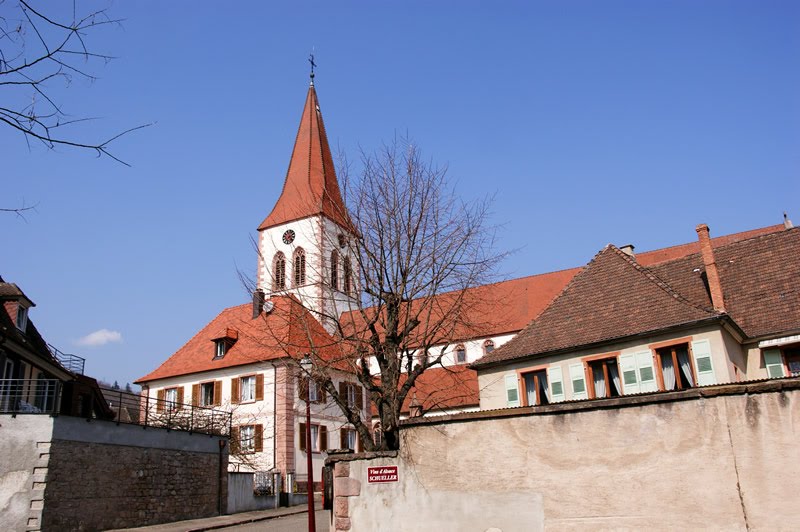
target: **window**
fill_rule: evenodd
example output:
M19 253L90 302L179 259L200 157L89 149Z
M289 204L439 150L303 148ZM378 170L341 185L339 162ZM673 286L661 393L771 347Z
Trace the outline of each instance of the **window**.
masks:
M311 424L310 427L310 437L311 445L309 446L312 452L319 452L326 451L328 447L328 440L327 427L323 425ZM301 451L305 451L307 449L306 442L306 423L299 423L299 447Z
M306 259L304 250L301 248L297 248L294 255L294 287L305 285L306 283Z
M240 401L242 402L255 401L256 377L253 375L249 376L241 377L240 382Z
M301 376L299 379L299 396L302 401L309 401L313 403L325 403L327 398L325 391L321 383L313 379Z
M796 376L800 375L800 346L793 344L793 345L781 348L770 348L763 351L766 370L769 378L780 378L786 376Z
M341 428L340 431L340 448L345 449L349 449L355 451L360 451L360 446L359 444L356 430L351 428Z
M313 379L308 381L308 400L312 402L319 402L319 387L317 382Z
M495 348L495 345L493 341L489 339L484 342L483 347L484 354L488 354L492 352Z
M539 405L545 405L550 403L550 394L548 386L547 373L545 369L534 371L522 374L525 390L526 406Z
M363 409L363 396L362 389L358 384L345 382L341 382L339 385L339 395L346 403L349 408L354 409Z
M18 304L17 308L16 325L17 328L24 332L26 330L27 324L28 312L28 308L22 305L23 304Z
M215 406L220 404L221 394L221 381L210 382L202 383L193 387L193 396L197 392L198 396L196 397L195 404L199 404L201 406Z
M230 440L232 453L240 453L245 454L259 452L263 452L263 425L258 424L252 425L245 425L233 427Z
M214 359L220 359L224 357L227 352L228 344L224 339L216 339L215 342L216 349L215 350L215 355Z
M345 257L343 263L343 290L347 295L351 294L353 290L352 281L352 267L351 262L349 257Z
M467 359L465 345L460 344L455 347L455 363L460 364L466 363Z
M171 410L175 409L178 402L178 388L170 388L165 391L165 399L167 408Z
M375 444L379 446L382 444L383 436L381 426L381 425L378 421L373 428L373 440Z
M656 349L656 366L659 376L660 388L665 391L674 390L679 390L694 387L696 382L688 343L683 343Z
M255 427L252 425L248 425L240 427L240 436L239 434L240 450L243 452L254 452Z
M784 350L784 356L786 364L787 373L791 376L800 376L800 347L794 347L792 348L788 348Z
M339 290L339 264L338 266L339 258L337 250L332 250L330 258L330 285L333 290Z
M286 260L284 254L281 252L277 252L273 262L273 290L280 290L286 288Z
M233 404L250 402L263 400L264 378L263 374L259 374L236 377L231 379L231 401Z
M590 398L597 398L616 397L622 395L622 390L618 365L616 357L610 357L597 360L590 360L586 362L589 380Z

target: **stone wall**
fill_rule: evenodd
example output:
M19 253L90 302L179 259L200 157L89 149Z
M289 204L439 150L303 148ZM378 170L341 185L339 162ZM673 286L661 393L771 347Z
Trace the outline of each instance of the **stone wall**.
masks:
M791 502L800 489L800 439L800 378L757 383L724 385L685 391L467 414L409 421L402 432L402 446L398 456L369 454L334 457L334 519L331 530L505 530L674 530L679 529L792 530L800 520L800 508ZM368 467L398 465L398 482L370 483L367 477Z
M227 504L227 438L93 420L65 416L20 415L0 417L0 510L4 530L96 530L141 526L177 520L210 516L225 512Z

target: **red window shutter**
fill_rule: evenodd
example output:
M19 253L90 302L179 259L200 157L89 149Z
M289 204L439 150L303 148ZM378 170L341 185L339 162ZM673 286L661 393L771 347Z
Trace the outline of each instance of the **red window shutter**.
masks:
M213 404L218 407L221 403L222 387L222 381L215 381L214 384L214 400Z
M356 404L359 409L363 410L365 409L363 400L364 400L363 388L359 385L356 384L357 393L356 398Z
M184 400L184 388L185 387L181 386L177 388L177 402L181 405L183 404Z
M319 428L318 436L320 440L319 445L320 451L326 451L328 447L328 438L327 427L322 424Z
M299 396L301 400L306 401L308 400L308 382L306 378L301 375L298 379L299 379Z
M362 445L360 436L357 430L356 433L356 447L355 451L358 452L362 452Z
M259 401L264 399L264 375L260 373L256 375L256 387L255 400Z
M347 383L343 382L339 382L339 396L341 401L346 405L347 405Z
M161 389L157 391L157 412L163 412L165 409L165 389Z
M240 451L240 429L237 425L231 428L230 446L231 453L235 454Z
M306 449L306 423L299 423L299 447L302 452Z
M231 403L236 404L240 403L240 380L237 376L231 379ZM215 390L215 401L216 399L216 388Z
M200 401L200 385L198 384L193 384L192 387L192 405L197 406L199 405Z
M263 452L263 425L257 424L254 431L255 435L254 436L254 448L255 452Z
M343 428L340 428L339 432L340 436L340 444L339 449L343 449L347 448L347 439L346 437L347 429Z

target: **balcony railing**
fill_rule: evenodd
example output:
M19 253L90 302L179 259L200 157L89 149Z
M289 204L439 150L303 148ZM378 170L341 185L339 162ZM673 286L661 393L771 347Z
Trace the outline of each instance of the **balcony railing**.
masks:
M61 382L56 379L1 379L0 384L0 413L23 414L53 414L58 411L61 388Z
M64 353L48 343L48 348L52 354L64 368L76 374L84 375L85 358L72 354Z
M115 413L115 420L120 423L127 423L207 434L222 435L230 435L232 413L226 411L205 407L154 398L112 389L103 389L103 394L108 404Z

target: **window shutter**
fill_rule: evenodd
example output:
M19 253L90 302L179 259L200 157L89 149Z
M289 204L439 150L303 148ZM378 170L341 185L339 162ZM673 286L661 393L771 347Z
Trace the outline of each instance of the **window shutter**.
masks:
M347 447L347 439L346 437L347 429L346 429L342 427L339 431L340 439L340 444L339 448L342 449L346 449Z
M214 384L214 403L213 401L214 406L218 406L221 404L222 386L222 381L215 381Z
M260 373L256 375L256 384L255 399L258 401L263 400L264 396L264 374Z
M306 423L299 423L299 447L302 452L306 449Z
M238 453L240 450L240 429L237 425L231 428L231 434L230 441L231 453Z
M177 388L177 402L181 405L183 404L184 400L184 388L185 387L181 386Z
M263 425L257 424L254 431L254 452L263 452Z
M586 384L583 364L573 364L569 366L570 377L572 388L572 400L586 399L589 397L586 388Z
M364 398L363 389L360 385L356 384L352 385L356 388L357 392L356 400L356 404L359 409L364 410Z
M164 411L165 409L165 389L159 389L157 392L157 407L156 409L159 413Z
M303 401L307 401L309 396L308 391L309 393L308 386L308 380L303 376L301 375L298 377L299 381L299 398Z
M699 386L710 385L716 384L712 361L712 355L709 340L703 340L693 341L691 344L697 378Z
M622 374L623 393L624 395L640 393L639 379L638 381L636 358L635 354L619 355L619 362Z
M779 378L785 376L784 367L780 350L778 349L765 349L763 352L766 370L767 370L768 378Z
M325 404L327 400L327 393L324 387L324 381L319 381L318 384L318 392L319 402L323 404Z
M240 381L239 377L235 377L231 379L231 404L240 404ZM216 389L215 394L216 396Z
M192 405L197 406L199 405L200 385L198 384L193 384L192 387Z
M327 451L328 445L328 436L327 427L324 425L320 425L319 430L318 436L319 440L319 447L320 451Z
M517 378L517 374L509 374L505 376L506 401L507 407L516 407L520 406L518 385Z
M650 350L635 353L636 364L638 369L639 383L639 391L643 393L647 392L658 391L658 386L653 365L653 356Z
M557 366L548 369L548 378L550 385L551 396L550 401L553 402L559 402L564 401L565 397L563 383L562 368Z

